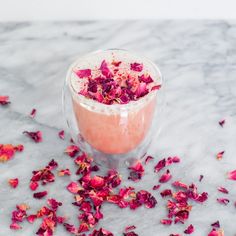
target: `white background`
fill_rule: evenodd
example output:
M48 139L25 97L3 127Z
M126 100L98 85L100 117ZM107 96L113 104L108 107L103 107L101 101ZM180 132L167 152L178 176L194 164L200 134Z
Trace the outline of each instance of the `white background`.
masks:
M0 0L0 21L11 21L34 20L81 20L104 19L183 19L231 19L236 18L236 0Z

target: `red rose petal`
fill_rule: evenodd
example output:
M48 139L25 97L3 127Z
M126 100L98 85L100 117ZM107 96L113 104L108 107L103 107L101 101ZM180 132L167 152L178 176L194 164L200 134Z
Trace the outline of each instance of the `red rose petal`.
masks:
M16 179L9 179L8 181L9 185L13 188L16 188L17 187L19 182L18 178L14 178Z
M100 69L103 75L107 78L111 78L112 76L112 74L109 68L108 69L108 65L106 61L104 59L101 64Z
M62 203L57 201L58 200L56 200L52 198L47 200L47 204L51 207L52 210L56 211L58 208L58 207L62 206Z
M144 97L147 93L148 95L148 91L149 92L147 88L147 84L143 82L141 82L138 87L136 91L135 92L137 98Z
M10 104L9 97L10 96L0 96L0 104L2 105L6 105Z
M236 180L236 170L234 170L228 173L228 179L232 180Z
M158 172L166 166L166 159L165 158L161 160L156 164L156 166L154 168L155 172Z
M66 153L71 157L75 157L76 154L80 151L79 147L78 147L74 145L71 145L67 147L65 151L65 153Z
M76 234L74 235L78 234L78 232L77 228L73 225L66 223L64 223L63 226L65 227L66 231L70 232L72 234Z
M37 199L40 199L46 196L47 195L47 191L41 191L43 192L38 192L33 194L33 197Z
M152 83L154 80L150 77L152 76L148 75L147 76L143 74L142 76L139 76L139 81L142 82L147 83L145 84Z
M217 189L219 189L217 190L223 193L228 194L229 192L226 188L222 187L218 187Z
M42 142L42 132L40 131L33 132L25 131L22 133L25 134L29 136L33 141L34 139L34 142L39 143L37 142Z
M217 221L211 224L211 226L215 228L220 228L220 225L219 221Z
M151 91L158 90L161 88L161 85L155 85L157 86L153 86L151 89Z
M145 164L146 164L152 160L155 159L151 156L147 156L145 160Z
M222 229L216 230L217 229L212 229L212 231L207 235L210 236L224 236L224 231Z
M71 174L71 173L69 169L64 169L59 171L58 172L58 176L66 176L64 175L70 176Z
M5 162L11 160L14 156L15 152L18 151L20 152L23 151L24 146L22 145L13 146L12 144L0 144L0 162Z
M160 222L161 224L166 225L171 225L172 224L172 220L170 219L162 219Z
M78 193L78 192L81 188L78 183L74 182L72 182L67 186L67 190L70 191L70 192L76 194L74 193Z
M225 119L224 119L220 121L219 120L219 124L222 128L223 127L225 123Z
M169 170L167 170L166 173L161 176L159 180L160 183L165 183L169 181L172 177L172 175L171 175Z
M132 232L123 233L123 236L137 236L139 235L134 232L135 231L130 231Z
M170 189L166 189L164 190L159 194L163 197L162 198L169 196L172 196L172 191Z
M65 139L64 130L61 130L58 134L59 138L63 140Z
M184 230L184 233L187 234L192 234L194 231L194 226L192 224L188 226L186 230Z
M221 204L226 205L230 202L229 199L225 198L217 198L217 201Z
M35 191L38 187L38 183L33 181L31 181L29 187L30 185L30 189L33 191Z
M33 222L37 219L37 215L31 215L27 216L27 221L30 223L35 223Z
M33 108L30 114L30 117L33 118L37 115L36 114L37 110L34 108Z
M171 184L175 187L186 189L188 189L188 185L186 185L186 184L179 181L176 181Z
M97 189L104 187L105 183L105 181L103 177L98 176L94 176L90 181L89 183L92 188Z
M18 224L19 223L14 222L12 224L11 222L10 229L14 230L18 230L23 228Z
M137 72L141 72L143 69L143 64L135 62L130 64L130 69Z
M154 190L158 190L159 189L161 185L155 185L155 187L154 185L152 189Z
M144 173L144 169L142 164L140 163L142 162L138 162L133 166L129 167L130 171L131 170L130 174L128 178L129 179L136 182L137 181L141 180L142 177Z
M91 235L90 233L89 236L114 236L112 233L107 230L106 230L102 228L98 229L100 230L94 230Z
M222 151L218 153L216 157L218 160L221 160L223 156L223 155L225 152L226 151Z
M81 69L83 70L79 70L75 71L75 73L79 78L83 78L91 76L91 69Z
M125 232L129 232L128 231L136 229L136 226L134 225L129 226L125 227Z

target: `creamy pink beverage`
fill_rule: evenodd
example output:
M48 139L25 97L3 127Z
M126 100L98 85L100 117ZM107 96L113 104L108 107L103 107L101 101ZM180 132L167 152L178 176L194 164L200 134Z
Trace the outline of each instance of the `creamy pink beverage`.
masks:
M108 154L122 154L127 153L133 150L141 144L148 132L155 112L158 91L161 87L160 74L157 74L157 68L149 60L137 57L125 51L110 50L99 53L94 53L79 59L72 65L68 73L67 78L72 95L73 107L79 132L85 141L98 151Z

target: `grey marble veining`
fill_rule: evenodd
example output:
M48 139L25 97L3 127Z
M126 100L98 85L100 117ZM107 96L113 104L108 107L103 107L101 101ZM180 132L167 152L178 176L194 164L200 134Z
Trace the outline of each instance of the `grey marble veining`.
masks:
M70 158L62 154L69 141L60 140L57 136L58 131L66 128L61 109L61 90L67 68L75 58L85 53L102 48L125 48L142 53L158 64L164 76L166 84L166 106L162 132L154 141L149 152L156 157L155 162L159 159L171 155L179 155L182 159L182 163L170 167L174 179L188 183L197 182L200 191L209 191L209 200L203 205L193 203L193 209L186 225L161 226L159 220L166 216L165 201L160 199L159 191L153 192L157 199L159 205L153 210L141 208L134 212L127 209L121 210L112 205L104 205L103 210L105 218L98 224L113 232L115 236L122 235L123 228L128 224L137 226L136 232L141 236L167 236L171 233L179 233L183 236L183 231L191 222L197 230L191 235L202 236L207 235L211 228L210 224L219 219L226 236L234 236L236 232L236 209L234 205L236 198L236 182L225 179L227 171L236 169L236 21L191 21L111 21L107 22L5 23L0 23L0 95L9 95L12 103L7 107L0 107L0 143L23 143L26 150L7 163L0 165L0 236L17 235L29 236L34 235L40 222L33 225L24 222L22 231L16 232L9 230L10 215L16 203L26 202L35 210L44 204L46 200L34 200L28 186L31 171L45 166L52 157L60 163L60 168L69 168L74 172L75 168ZM76 175L69 177L57 178L56 182L45 187L49 192L49 197L54 197L64 203L59 212L68 216L71 222L77 224L77 209L71 205L72 197L64 188L70 180L76 180ZM135 184L137 188L151 190L153 185L157 183L158 175L153 174L152 165L148 165L142 182ZM25 130L42 130L44 142L38 144L34 143L21 133ZM226 207L217 203L216 198L225 196L217 191L217 186L223 186L229 189L230 202ZM6 181L17 176L20 181L19 187L12 191ZM222 161L216 161L215 154L222 150L226 151ZM37 108L36 119L30 119L28 115L33 107ZM55 235L60 236L68 234L58 225ZM222 118L226 119L225 128L219 127L218 122ZM199 174L205 175L202 183L198 183ZM170 184L164 184L161 189L168 188ZM133 184L125 180L126 185Z

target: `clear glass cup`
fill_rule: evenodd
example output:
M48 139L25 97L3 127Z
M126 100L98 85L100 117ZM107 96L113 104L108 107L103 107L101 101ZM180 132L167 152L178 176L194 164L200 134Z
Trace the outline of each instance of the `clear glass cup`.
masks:
M71 136L75 143L83 151L92 157L98 166L107 168L120 169L120 167L133 165L134 162L143 158L154 136L156 138L158 133L160 132L164 101L163 80L159 69L153 62L146 58L121 49L110 49L97 51L78 58L70 67L67 74L63 90L63 109L66 120ZM75 83L73 84L75 73L73 72L79 68L94 68L95 65L99 65L104 59L108 61L112 60L119 61L124 61L128 63L139 62L143 63L146 70L157 84L161 85L160 89L152 91L135 101L131 101L126 104L116 104L108 105L85 97L77 92Z

